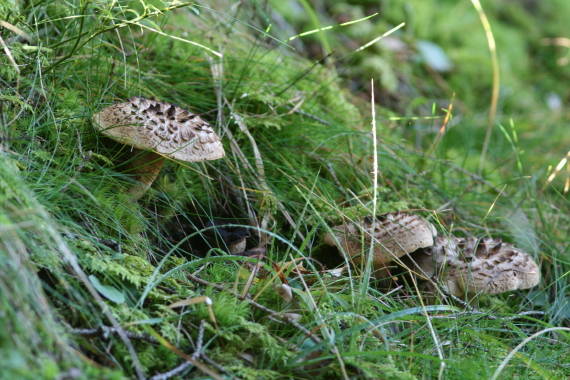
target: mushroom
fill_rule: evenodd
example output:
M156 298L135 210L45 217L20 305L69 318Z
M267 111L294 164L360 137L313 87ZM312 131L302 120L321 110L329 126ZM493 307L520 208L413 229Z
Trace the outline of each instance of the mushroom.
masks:
M521 251L513 246L498 239L469 237L465 238L450 236L452 237L438 237L433 246L415 254L413 258L418 265L427 275L443 285L450 294L461 297L461 296L485 293L490 294L496 294L512 290L532 288L540 282L540 270L530 255Z
M206 227L214 227L214 228L207 230L207 235L212 238L220 237L225 248L232 254L240 254L245 251L247 243L247 238L251 237L249 230L244 227L231 225L229 226L224 226L224 221L214 220L207 223Z
M383 214L376 218L367 217L358 222L351 222L333 227L332 232L325 235L324 242L329 245L336 246L342 253L346 253L355 264L360 264L372 240L374 245L373 267L375 271L375 275L378 279L386 273L387 264L395 259L411 253L419 249L432 246L437 232L432 224L419 216L402 212Z
M139 154L133 165L138 175L138 183L129 190L132 199L137 200L148 190L158 175L167 157L188 162L192 162L218 159L224 157L225 153L219 137L213 130L208 123L197 115L172 104L148 99L141 97L133 97L126 102L114 104L105 108L93 116L94 126L107 137L145 152Z

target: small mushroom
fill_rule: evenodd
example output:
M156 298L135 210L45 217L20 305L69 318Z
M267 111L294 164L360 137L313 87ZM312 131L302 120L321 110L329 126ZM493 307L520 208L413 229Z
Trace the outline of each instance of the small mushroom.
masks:
M336 246L342 253L346 253L357 266L361 263L372 240L374 244L373 266L377 278L384 275L387 264L395 259L411 253L419 249L432 246L437 233L433 225L419 216L402 212L384 214L376 218L367 217L359 222L351 222L333 227L332 232L325 235L324 240L326 244Z
M532 288L540 282L540 272L538 266L530 256L511 245L498 239L487 238L481 239L474 237L461 238L453 237L437 237L434 246L414 254L414 260L427 276L431 277L442 284L450 294L457 296L471 295L484 293L489 294L496 294L512 290Z
M139 97L133 97L126 102L114 104L105 108L93 116L93 121L96 128L108 137L119 142L144 151L133 164L137 171L139 183L129 190L133 200L139 199L150 187L158 175L167 157L188 162L192 162L218 159L224 157L225 153L219 137L208 124L198 115L171 104Z
M224 226L224 221L214 220L207 223L207 227L215 226L215 228L207 230L207 235L215 239L220 236L224 246L232 254L240 254L245 251L247 243L247 239L251 236L249 231L247 228L239 226Z

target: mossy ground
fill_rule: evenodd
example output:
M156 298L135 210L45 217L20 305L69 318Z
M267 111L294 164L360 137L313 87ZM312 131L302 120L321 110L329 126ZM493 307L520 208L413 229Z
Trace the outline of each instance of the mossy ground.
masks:
M570 64L564 65L565 51L549 42L564 35L570 9L567 1L483 2L497 41L501 74L500 100L488 154L481 160L492 82L487 40L471 2L410 0L375 2L270 2L90 1L7 1L1 2L0 111L0 301L0 378L119 378L162 374L185 362L182 356L196 353L197 364L184 370L186 378L212 376L247 378L424 378L477 379L491 377L506 355L525 338L545 328L568 326L570 317L568 222L570 209L562 172L549 184L546 179L569 148L568 111L556 104L569 102ZM411 209L433 220L442 232L501 237L530 252L541 265L543 280L535 289L473 300L470 308L449 299L427 300L404 273L396 284L368 283L352 270L338 277L326 271L343 260L322 243L322 234L339 221L371 214L376 193L377 213ZM128 164L133 158L128 147L107 140L95 131L89 119L101 107L132 96L154 97L200 112L222 136L228 157L204 164L169 163L147 195L136 204L125 193L134 180ZM530 340L501 373L504 378L569 378L569 332L557 331ZM222 245L191 253L190 247L214 218L251 228L250 249L258 243L257 231L268 237L267 251L256 277L250 277L259 259L230 255ZM414 49L421 39L443 47L455 67L449 74L430 69ZM405 48L397 51L379 43L356 53L357 48L405 20L408 24L392 36ZM298 315L311 335L234 295L245 293L258 303L277 312ZM363 17L378 10L382 14L367 20L289 41L294 34ZM375 80L378 147L375 153L371 131L370 78ZM118 326L132 334L128 340L116 333L84 335L77 329L96 329L102 326ZM293 302L286 302L274 288L285 281L293 288ZM447 133L438 141L438 132L453 102ZM197 302L180 309L168 306L191 297ZM377 185L372 180L374 152L379 163ZM192 281L190 273L227 291ZM211 310L201 301L205 295L212 300Z

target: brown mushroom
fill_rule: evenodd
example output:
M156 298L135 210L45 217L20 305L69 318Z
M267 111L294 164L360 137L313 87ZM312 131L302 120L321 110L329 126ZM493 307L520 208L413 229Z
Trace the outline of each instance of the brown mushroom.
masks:
M232 254L240 254L245 251L247 244L247 239L251 236L249 231L247 228L235 225L228 225L224 226L224 222L220 220L212 220L207 223L205 227L214 227L214 228L206 230L206 235L210 237L213 240L217 240L218 236L223 241L223 248L225 248Z
M336 246L342 253L346 253L349 259L357 265L361 264L370 244L374 243L373 267L377 278L384 275L387 264L395 259L411 253L419 249L432 246L437 233L433 225L419 216L402 212L384 214L374 219L367 217L358 222L351 222L333 227L332 232L325 235L324 240L326 244Z
M150 187L158 175L167 157L188 162L192 162L218 159L224 157L225 153L219 137L208 124L198 115L171 104L139 97L133 97L126 102L114 104L105 108L93 116L93 122L97 129L112 139L145 152L138 154L138 158L132 162L138 175L138 184L132 187L129 192L133 200L139 199Z
M532 288L540 282L540 270L530 255L521 251L513 246L498 239L487 238L481 239L474 237L461 238L452 236L450 237L437 237L434 246L421 251L413 255L414 260L427 276L442 284L446 291L455 296L475 295L483 293L490 294L496 294L512 290Z

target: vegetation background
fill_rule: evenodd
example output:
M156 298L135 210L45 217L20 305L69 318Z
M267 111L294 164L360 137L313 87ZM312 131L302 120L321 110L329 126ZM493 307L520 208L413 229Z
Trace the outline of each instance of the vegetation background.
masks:
M536 378L561 379L570 377L569 203L570 89L570 1L472 0L229 1L105 0L0 0L0 379L143 378L316 378L427 379ZM436 223L441 233L501 237L530 253L541 266L543 280L535 289L463 301L426 297L405 272L386 283L372 282L352 270L329 271L344 264L338 253L322 244L322 235L338 221L370 215L374 211L414 210ZM201 113L223 138L227 158L201 165L170 162L149 193L136 204L124 193L132 183L129 148L106 139L94 130L90 117L104 106L134 96L155 97ZM250 229L249 249L266 243L266 257L230 255L215 239L203 240L213 219ZM292 288L292 301L277 290L284 283ZM184 307L169 307L186 299Z

